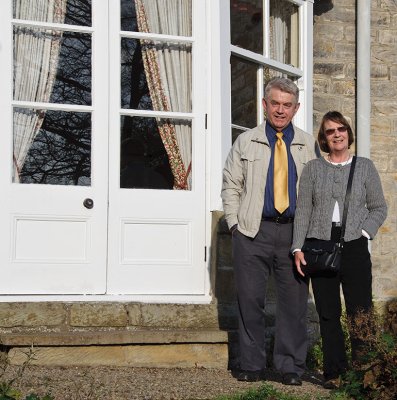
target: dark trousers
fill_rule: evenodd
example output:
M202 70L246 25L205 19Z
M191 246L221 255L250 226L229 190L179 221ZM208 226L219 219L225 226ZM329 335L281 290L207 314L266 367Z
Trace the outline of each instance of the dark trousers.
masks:
M332 275L313 276L311 280L316 307L319 316L323 350L323 369L325 379L336 378L348 368L348 363L346 355L344 338L340 320L342 310L340 292L340 286L342 286L347 316L353 319L359 311L368 312L372 307L372 282L371 261L368 249L368 241L363 235L361 238L345 243L342 253L342 259L340 273ZM351 334L352 356L354 360L363 343Z
M237 231L233 234L233 247L234 269L238 300L239 314L239 329L240 369L251 371L266 369L265 332L265 312L266 290L270 274L274 273L277 292L276 322L274 350L273 356L275 368L282 373L294 372L301 376L304 371L307 348L307 308L308 284L306 280L300 278L296 272L290 252L293 224L278 224L262 220L259 232L254 239L249 238Z

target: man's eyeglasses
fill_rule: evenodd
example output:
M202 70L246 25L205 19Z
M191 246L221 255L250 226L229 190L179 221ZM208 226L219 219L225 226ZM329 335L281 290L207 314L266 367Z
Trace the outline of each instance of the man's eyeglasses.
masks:
M337 130L340 133L346 132L348 128L345 126L339 126L341 127L334 128L330 128L325 130L325 134L328 135L334 134Z

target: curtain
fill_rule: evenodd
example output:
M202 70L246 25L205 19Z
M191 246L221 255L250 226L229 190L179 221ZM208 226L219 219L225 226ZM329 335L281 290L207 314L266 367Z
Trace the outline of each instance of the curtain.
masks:
M298 51L299 35L298 10L296 6L288 2L276 0L271 1L270 34L271 39L270 41L271 57L274 59L283 63L299 66L299 55Z
M192 79L191 46L179 43L165 45L148 40L141 40L144 69L154 110L161 111L189 112L191 108L191 83ZM191 0L135 0L138 28L140 32L167 34L179 36L191 36ZM192 139L190 125L182 122L173 124L168 120L157 119L160 135L169 159L170 166L174 177L174 189L182 189L187 190L191 188Z
M14 27L14 100L18 101L41 102L48 102L52 91L57 68L62 32L42 29L34 29L23 27ZM19 182L19 177L29 149L41 127L46 112L20 108L14 110L14 146L13 159L14 163L13 182ZM63 23L66 11L67 0L14 0L14 14L17 19L59 23Z
M287 25L284 21L285 17L284 16L285 10L284 12L285 3L278 1L273 1L271 4L271 36L270 34L271 39L270 43L271 47L271 52L272 58L285 64L287 51L286 46L286 40L288 36L288 29Z

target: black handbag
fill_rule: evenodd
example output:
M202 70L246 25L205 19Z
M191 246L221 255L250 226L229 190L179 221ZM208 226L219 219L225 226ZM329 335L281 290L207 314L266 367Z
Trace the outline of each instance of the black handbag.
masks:
M341 255L344 244L344 238L347 213L350 199L351 189L356 160L356 156L353 156L348 182L345 199L344 209L341 227L341 233L339 242L335 242L330 240L323 240L312 238L306 238L301 250L304 254L306 265L301 264L301 268L306 276L324 272L329 273L335 273L340 270L341 259Z

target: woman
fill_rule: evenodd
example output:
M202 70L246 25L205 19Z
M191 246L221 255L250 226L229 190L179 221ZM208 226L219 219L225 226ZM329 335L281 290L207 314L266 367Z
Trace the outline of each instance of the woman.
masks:
M342 286L347 314L353 321L358 312L368 312L372 305L372 285L371 262L368 246L368 239L373 239L386 217L387 209L379 176L372 161L362 157L357 157L346 224L345 240L340 271L336 273L317 275L312 276L312 285L316 307L320 321L320 330L322 339L324 387L335 388L338 384L340 375L346 371L348 367L343 333L341 325L341 310L340 285ZM325 114L322 120L318 135L318 140L321 150L328 154L324 157L310 161L305 167L301 175L294 225L294 231L292 247L297 270L302 276L306 275L304 254L301 250L305 237L338 241L340 234L340 224L343 213L345 196L352 157L349 149L354 140L352 130L347 120L338 111L332 111ZM351 333L352 357L356 361L359 348L364 344Z

